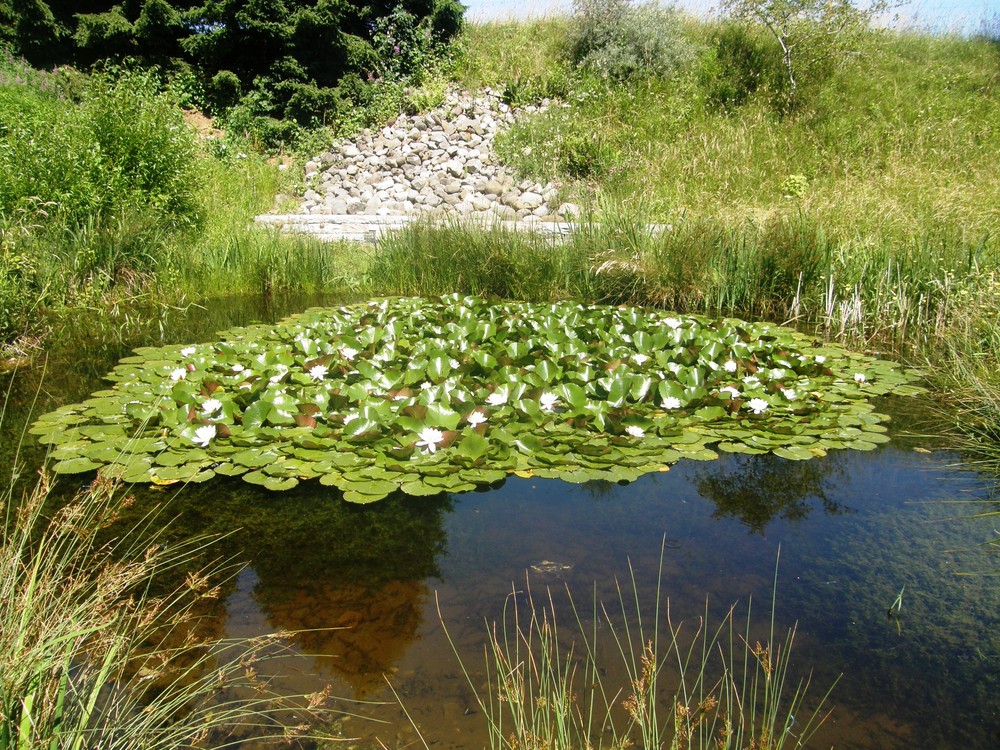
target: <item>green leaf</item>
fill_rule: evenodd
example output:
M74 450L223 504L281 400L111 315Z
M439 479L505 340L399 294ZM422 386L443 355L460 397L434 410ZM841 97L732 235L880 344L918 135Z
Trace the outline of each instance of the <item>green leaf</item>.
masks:
M78 457L64 460L57 462L51 469L58 474L70 474L83 473L95 470L103 464L84 457Z
M489 449L489 442L486 438L475 433L466 433L456 442L457 452L460 456L476 461L487 453Z

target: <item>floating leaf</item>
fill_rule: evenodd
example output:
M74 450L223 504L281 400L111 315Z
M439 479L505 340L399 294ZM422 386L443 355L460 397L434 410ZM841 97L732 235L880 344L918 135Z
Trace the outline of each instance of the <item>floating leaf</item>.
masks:
M549 304L492 303L453 294L442 298L386 299L352 307L310 310L273 326L252 326L226 332L220 341L181 356L181 346L145 347L122 361L109 376L113 384L81 404L66 406L42 417L31 429L42 444L53 445L57 472L84 471L117 464L129 481L206 481L218 473L274 489L286 489L309 477L342 489L348 502L369 502L401 489L408 494L463 491L510 476L554 476L578 483L596 478L627 482L681 459L709 460L721 453L774 454L801 461L837 448L872 450L887 439L884 415L875 412L870 400L879 394L917 395L919 374L774 325L569 302ZM466 420L471 413L483 415L477 427ZM182 368L184 379L173 380L170 373Z

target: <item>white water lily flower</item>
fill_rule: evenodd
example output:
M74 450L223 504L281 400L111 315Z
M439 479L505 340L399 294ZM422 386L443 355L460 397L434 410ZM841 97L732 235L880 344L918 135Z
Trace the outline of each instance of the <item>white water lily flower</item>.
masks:
M172 381L177 381L182 380L186 378L187 370L184 368L176 368L170 372L169 376Z
M761 414L770 406L766 400L759 398L749 399L746 405L748 409L752 410L754 414Z
M329 371L327 366L322 365L315 365L309 369L308 373L312 380L317 381L323 380Z
M460 363L458 360L454 359L450 359L449 361L449 365L452 369L456 369L460 367Z
M474 427L476 427L486 422L489 418L482 412L475 410L467 418L468 423Z
M630 425L625 428L625 432L632 437L637 438L643 438L645 434L644 430L640 427L635 425Z
M854 379L857 384L861 385L865 384L867 380L866 376L862 373L857 373L854 375Z
M232 365L232 372L237 373L243 372L246 369L244 365L239 363L237 363Z
M498 389L487 397L487 403L492 406L500 406L506 404L510 395L506 389Z
M782 389L783 395L789 400L795 400L797 397L797 392L793 389Z
M431 453L435 452L439 444L443 441L444 437L443 433L439 430L430 427L422 429L418 436L421 439L415 444L419 447L423 447L427 452Z
M778 368L774 368L770 370L770 377L773 379L780 379L785 377L786 373L784 369Z
M202 409L205 414L211 414L221 409L222 405L221 401L214 399L207 399L202 405Z
M677 329L682 325L682 321L679 319L671 317L667 317L663 322L672 329Z
M661 408L668 410L677 409L681 407L681 402L679 398L673 397L666 397L661 404Z
M344 424L345 426L350 422L361 417L359 412L351 412L344 415Z
M735 399L741 396L741 393L739 389L732 386L725 386L727 387L720 388L717 392L721 395L729 394L731 398Z
M738 365L735 360L730 359L725 362L723 366L725 371L731 373L736 372Z
M539 399L540 407L543 411L549 411L553 410L558 402L558 398L554 393L548 392L544 392Z
M209 443L216 435L216 429L215 425L204 425L197 428L192 439L194 443L202 447L207 447Z
M822 364L826 361L826 357L822 355L816 355L815 358L815 362L818 364Z
M357 350L349 347L344 347L340 349L340 353L345 359L349 361L354 359L358 352Z
M650 359L646 354L636 353L632 358L635 363L640 366Z
M425 381L421 383L420 388L423 390L428 390L432 388L433 384L429 381Z
M743 378L743 382L747 387L752 388L756 387L760 385L760 380L755 376L751 375Z
M190 347L186 347L180 350L181 355L186 357L190 356L196 352L196 348L192 346Z
M677 374L681 371L682 367L679 363L672 361L667 363L666 367L672 374Z

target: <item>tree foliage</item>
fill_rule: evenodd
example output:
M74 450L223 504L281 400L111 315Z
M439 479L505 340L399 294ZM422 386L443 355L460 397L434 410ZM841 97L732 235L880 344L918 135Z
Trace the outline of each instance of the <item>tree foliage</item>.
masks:
M234 97L258 93L252 104L258 114L293 119L303 124L335 118L337 109L352 106L337 85L352 73L366 81L387 75L404 78L425 62L430 51L449 41L460 28L465 7L453 0L188 0L0 0L0 42L37 67L68 64L84 67L133 60L174 72L193 72L204 98L198 104L218 112L234 105Z
M825 69L843 62L858 51L858 46L873 20L899 3L894 0L873 0L862 5L852 0L722 0L721 7L734 18L763 26L780 45L787 86L787 103L790 108L795 106L797 91L802 80L821 76Z

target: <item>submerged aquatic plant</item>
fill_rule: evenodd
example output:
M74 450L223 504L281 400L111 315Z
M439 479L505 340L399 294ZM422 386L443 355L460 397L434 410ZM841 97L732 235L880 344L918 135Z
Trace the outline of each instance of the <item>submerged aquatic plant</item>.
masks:
M113 464L124 481L164 484L239 475L249 482L280 491L311 477L342 490L347 501L369 502L399 490L414 495L467 491L515 473L583 482L594 479L630 481L684 458L714 460L720 451L756 454L770 452L791 460L807 459L837 448L870 450L887 440L884 415L874 412L870 398L887 393L916 395L918 373L904 372L898 364L866 357L772 324L696 316L672 317L660 311L565 302L552 304L498 303L453 295L439 298L382 299L355 306L310 310L273 326L261 325L227 331L218 343L138 349L108 376L115 386L42 417L31 430L53 448L56 472L78 473Z

